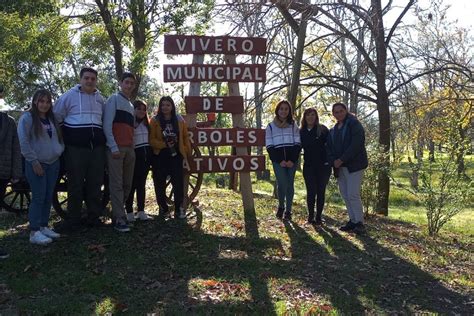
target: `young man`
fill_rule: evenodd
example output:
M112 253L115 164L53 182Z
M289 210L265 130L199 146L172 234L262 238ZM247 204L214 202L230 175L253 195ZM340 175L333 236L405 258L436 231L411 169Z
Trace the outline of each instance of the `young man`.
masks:
M134 138L134 108L130 101L133 91L136 86L136 77L131 73L127 72L122 75L119 85L121 90L107 99L104 115L104 130L107 141L107 161L109 174L110 194L113 215L114 227L117 231L124 232L128 232L130 229L127 224L127 217L124 205L132 186L133 175L135 162Z
M7 186L10 181L14 183L18 182L22 174L21 156L16 124L13 118L2 112L0 112L0 196L3 200ZM0 259L5 259L10 256L7 252L0 248ZM3 99L4 88L0 85L0 100Z
M67 205L68 217L61 229L66 230L73 230L78 228L81 222L82 203L85 199L87 210L87 224L99 227L102 223L99 218L102 214L101 189L104 177L105 153L105 137L102 127L102 119L105 102L103 97L96 87L97 83L97 70L87 67L80 70L80 83L61 96L52 108L59 122L63 122L63 136L66 147L64 155L68 185L68 201Z

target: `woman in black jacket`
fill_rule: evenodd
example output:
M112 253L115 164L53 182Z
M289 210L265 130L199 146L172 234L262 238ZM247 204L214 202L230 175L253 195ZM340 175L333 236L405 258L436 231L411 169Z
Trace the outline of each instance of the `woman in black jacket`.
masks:
M326 187L331 173L331 168L328 162L326 150L326 143L328 135L328 128L319 123L319 118L316 109L310 108L304 111L301 123L300 132L301 142L304 153L304 157L303 174L307 191L308 223L318 225L322 225L322 213L324 208ZM315 203L316 205L316 218L314 213Z

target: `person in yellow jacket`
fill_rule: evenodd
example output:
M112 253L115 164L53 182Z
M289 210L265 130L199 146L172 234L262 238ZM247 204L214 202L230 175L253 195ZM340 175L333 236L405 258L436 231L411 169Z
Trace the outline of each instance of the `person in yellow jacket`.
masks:
M160 99L158 109L157 115L152 118L150 124L150 137L149 142L153 152L152 165L153 179L155 188L155 192L159 208L160 215L163 216L169 212L166 200L166 178L170 176L174 194L175 218L185 219L186 215L185 211L182 207L184 195L183 184L183 160L187 161L191 154L191 145L186 124L183 118L176 114L176 108L173 99L169 96L165 96Z

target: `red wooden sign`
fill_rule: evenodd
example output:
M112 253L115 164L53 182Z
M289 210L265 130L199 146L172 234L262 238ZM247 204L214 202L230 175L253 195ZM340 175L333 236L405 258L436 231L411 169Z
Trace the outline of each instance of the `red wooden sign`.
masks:
M240 114L244 112L243 101L243 96L212 97L186 96L185 99L186 112L192 114L204 112L205 113L217 113L215 112L227 113Z
M235 54L258 55L266 55L266 38L247 38L222 36L218 37L202 36L172 35L165 35L164 42L164 52L167 54Z
M265 129L241 128L234 128L228 129L224 128L208 129L190 128L188 131L192 143L198 146L227 146L229 145L238 147L259 146L265 146Z
M188 166L184 161L184 168L194 173L201 172L207 173L220 172L241 172L260 171L265 170L265 155L259 155L257 156L221 156L209 157L211 156L194 157L193 162L192 160Z
M248 65L244 64L218 65L193 64L189 65L164 65L163 71L164 78L164 82L181 82L185 81L198 82L206 81L219 82L262 82L266 80L266 65L262 64L258 64Z

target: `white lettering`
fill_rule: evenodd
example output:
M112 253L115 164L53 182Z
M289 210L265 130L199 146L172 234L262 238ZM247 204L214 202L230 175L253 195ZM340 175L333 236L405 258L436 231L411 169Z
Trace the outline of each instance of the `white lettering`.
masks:
M167 70L167 77L171 79L178 79L178 80L182 78L182 75L181 68L179 68L173 69L172 67L168 67Z
M226 168L228 158L226 158L222 159L223 160L221 164L221 159L221 158L218 157L217 160L220 170L225 170L225 166Z
M187 159L183 159L183 168L187 170L188 171L190 171L191 170L189 165Z
M222 139L222 133L221 135L220 131L212 131L210 135L211 142L216 143L220 143Z
M246 80L244 79L251 80L252 80L252 75L251 68L246 67L245 69L244 67L244 71L243 74L241 78L241 80Z
M198 70L198 79L206 79L206 69L202 67L199 67Z
M226 142L228 143L232 143L231 133L228 131L226 131Z
M243 159L241 158L236 158L233 162L233 169L237 171L239 171L243 169L244 168L244 164L245 164Z
M191 143L194 143L194 136L193 131L188 130L188 136L190 140Z
M204 98L203 101L203 110L209 110L211 107L211 100L207 98Z
M204 40L203 38L199 38L200 44L203 51L206 51L210 43L210 38L207 38L204 44Z
M215 50L220 52L221 50L222 52L222 40L221 38L217 38L215 41Z
M263 77L260 75L259 74L259 70L258 66L255 70L255 76L254 80L257 81L263 81Z
M258 158L256 157L252 157L250 160L250 166L251 170L257 170L258 168Z
M221 67L215 69L214 75L216 79L224 79L224 69Z
M216 98L216 103L215 107L216 111L223 110L223 98Z
M195 67L191 67L193 66L189 67L185 67L184 70L184 77L189 80L194 79L195 73Z
M183 39L181 43L180 39L176 39L176 41L179 51L184 51L186 45L187 39Z
M196 163L196 171L200 171L201 167L201 165L200 164L203 159L204 158L194 158L194 162Z
M205 131L199 131L198 134L198 144L203 144L207 142L207 136Z
M236 142L239 143L243 143L244 141L244 131L240 130L239 129L236 133Z
M249 143L255 143L257 140L256 136L256 132L254 131L249 131L248 135L249 141Z
M242 42L242 48L245 52L249 52L253 50L253 42L251 40L247 39ZM247 48L246 46L247 44Z
M228 50L229 52L234 51L235 53L236 49L235 44L236 46L236 40L231 38L231 39L228 40L227 44Z
M241 73L241 69L239 67L236 67L232 68L232 78L230 79L235 80L237 79L237 78Z

